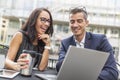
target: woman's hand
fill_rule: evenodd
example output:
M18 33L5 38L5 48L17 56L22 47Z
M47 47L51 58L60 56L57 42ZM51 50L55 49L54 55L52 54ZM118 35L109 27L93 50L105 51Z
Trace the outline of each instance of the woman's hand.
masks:
M50 38L48 34L41 34L43 35L39 34L38 35L38 39L43 41L46 45L46 46L50 46Z
M19 66L18 65L19 69L23 69L27 68L29 64L29 60L28 60L24 58L28 55L24 53L22 53L19 57L17 61L17 63Z
M41 61L38 67L38 68L40 71L44 71L48 64L49 54L49 49L48 49L50 46L50 38L48 34L41 34L43 35L39 34L38 37L38 39L43 41L45 43L45 47L43 48L45 48L43 52Z

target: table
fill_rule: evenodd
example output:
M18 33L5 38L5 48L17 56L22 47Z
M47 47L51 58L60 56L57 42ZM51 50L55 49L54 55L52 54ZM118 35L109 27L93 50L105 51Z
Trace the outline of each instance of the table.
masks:
M15 77L11 79L4 78L0 78L0 80L43 80L39 78L34 75L36 73L40 73L49 74L53 74L57 75L57 71L52 69L48 69L43 72L37 70L33 70L32 76L30 77L25 77L20 75L20 74Z

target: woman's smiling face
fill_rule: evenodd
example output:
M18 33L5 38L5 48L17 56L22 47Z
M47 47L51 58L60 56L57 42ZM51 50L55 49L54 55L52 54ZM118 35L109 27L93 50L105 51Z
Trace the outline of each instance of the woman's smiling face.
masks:
M47 30L50 25L50 16L48 12L44 11L42 11L39 15L37 19L36 26L35 27L38 35L39 34L44 34Z

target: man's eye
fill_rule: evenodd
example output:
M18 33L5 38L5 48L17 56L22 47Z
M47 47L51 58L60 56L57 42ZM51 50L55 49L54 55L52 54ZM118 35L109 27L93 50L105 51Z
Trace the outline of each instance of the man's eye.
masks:
M77 21L78 23L82 23L84 21L82 19L78 19Z
M70 22L71 24L75 23L75 20L70 20Z

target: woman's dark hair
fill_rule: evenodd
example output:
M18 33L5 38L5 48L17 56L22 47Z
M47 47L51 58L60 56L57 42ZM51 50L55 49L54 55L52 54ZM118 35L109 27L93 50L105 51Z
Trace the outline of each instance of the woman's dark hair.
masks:
M37 20L38 17L41 12L44 11L48 12L48 13L50 16L50 25L45 33L51 36L52 36L53 32L53 21L52 16L49 10L45 8L36 8L30 15L26 23L22 26L22 30L26 32L31 42L32 40L32 43L35 39L37 34L37 32L35 28L35 27Z

